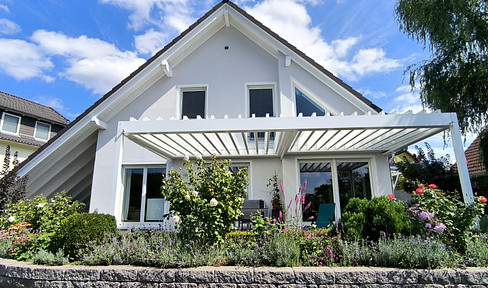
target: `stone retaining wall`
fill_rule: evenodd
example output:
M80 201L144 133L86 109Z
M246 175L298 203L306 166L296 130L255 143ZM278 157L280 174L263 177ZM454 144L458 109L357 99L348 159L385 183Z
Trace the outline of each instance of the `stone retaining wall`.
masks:
M0 259L0 287L151 287L166 288L209 287L244 288L251 287L255 288L288 287L302 288L309 287L319 288L336 287L344 288L355 287L447 287L451 288L460 287L488 287L488 268L423 270L408 270L385 268L352 267L348 268L341 267L333 268L327 267L321 268L311 267L279 268L217 267L205 267L182 269L161 269L126 266L105 266L101 267L77 266L68 266L54 267L42 266L10 260Z

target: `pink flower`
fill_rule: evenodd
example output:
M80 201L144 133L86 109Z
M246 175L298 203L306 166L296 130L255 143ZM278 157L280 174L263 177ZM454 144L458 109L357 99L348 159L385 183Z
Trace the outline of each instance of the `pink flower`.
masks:
M429 183L428 188L435 189L438 187L434 184L430 184Z
M314 216L311 216L307 219L309 220L313 220L314 218Z
M311 204L311 202L304 208L303 212L304 211L310 208ZM312 217L313 217L313 216L312 215Z
M307 186L307 180L304 181L304 186L303 190L305 190Z
M394 199L395 198L393 194L389 194L387 197L390 199Z
M301 199L302 205L305 204L305 194L302 194Z

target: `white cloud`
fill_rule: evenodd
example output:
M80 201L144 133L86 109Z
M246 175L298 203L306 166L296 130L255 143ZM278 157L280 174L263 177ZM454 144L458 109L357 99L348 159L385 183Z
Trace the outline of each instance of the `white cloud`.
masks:
M61 99L56 97L54 98L52 98L41 96L37 97L36 97L35 101L43 105L48 106L53 108L59 112L62 112L65 108L63 104Z
M4 71L7 74L18 80L23 80L31 78L41 78L48 82L52 80L52 77L44 75L46 72L51 70L54 66L50 59L43 54L36 45L22 40L10 39L0 39L0 50L2 54L0 58L0 69Z
M117 49L114 45L98 39L89 38L85 36L81 36L77 38L72 38L60 33L42 30L38 30L33 34L31 38L46 55L51 55L64 56L68 67L63 70L60 75L71 81L75 82L97 93L105 93L138 67L143 64L145 60L137 57L137 53L128 51L123 52Z
M383 73L401 68L403 60L388 58L383 49L379 48L361 49L352 54L353 48L359 44L360 37L349 37L345 39L338 39L333 41L329 44L321 35L321 28L311 26L311 18L307 11L303 1L293 0L267 0L259 3L253 6L245 8L250 14L272 30L307 54L309 56L336 75L350 81L354 81L365 75L375 73Z
M136 36L134 40L136 49L139 53L144 54L153 54L162 48L163 48L166 43L167 39L167 34L160 32L155 31L154 29L149 29L145 34Z
M366 97L372 97L376 99L378 99L386 97L387 95L385 92L381 91L372 91L369 89L361 89L358 91Z
M20 26L13 22L9 20L4 18L0 18L0 34L9 35L11 35L20 32L21 30Z
M0 10L3 10L8 13L9 12L10 12L8 7L6 5L0 4Z

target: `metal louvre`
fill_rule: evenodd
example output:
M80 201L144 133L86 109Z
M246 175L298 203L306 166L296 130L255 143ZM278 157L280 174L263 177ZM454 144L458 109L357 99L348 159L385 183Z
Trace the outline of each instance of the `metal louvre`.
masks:
M282 157L288 154L330 153L337 152L372 152L389 153L407 146L447 129L452 122L452 115L448 113L425 113L413 114L408 113L391 115L371 115L331 116L248 118L232 118L216 119L212 117L208 119L198 119L142 121L123 121L121 126L125 136L142 146L166 158L170 159L197 155L208 156L215 155L225 157Z

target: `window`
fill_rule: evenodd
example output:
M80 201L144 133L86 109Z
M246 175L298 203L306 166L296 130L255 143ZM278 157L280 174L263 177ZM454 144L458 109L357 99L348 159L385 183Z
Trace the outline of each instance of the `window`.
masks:
M300 112L304 116L310 116L315 112L317 116L324 116L326 111L308 97L301 91L297 88L295 88L296 103L297 117Z
M50 134L51 125L47 124L42 122L36 121L36 124L34 136L37 139L48 141Z
M255 114L255 117L266 117L267 113L270 117L274 117L273 100L273 92L272 88L249 88L249 101L250 107L249 105L250 117ZM264 132L258 132L258 139L264 139ZM249 137L251 140L254 139L254 133L250 133ZM274 139L274 132L270 134L270 139Z
M155 168L125 168L124 189L123 214L122 217L123 221L132 222L140 222L163 221L165 202L160 190L161 183L165 173L165 168L159 167Z
M303 221L308 221L312 215L316 219L320 204L333 203L340 206L342 212L350 199L355 197L360 198L371 199L371 188L368 162L347 162L331 161L329 162L314 162L300 163L300 180L302 187L305 187L304 183L307 179L307 185L304 191L305 195L305 202L302 209L311 202L311 207L303 212ZM340 199L335 199L333 185L336 181L339 188L338 194ZM332 165L337 165L337 179L333 178Z
M249 164L244 163L242 164L233 164L229 165L229 169L234 175L241 169L246 169L249 174ZM247 201L249 198L249 193L247 191L245 195L244 197ZM248 186L246 186L245 190L248 191ZM250 177L247 178L250 179ZM248 182L247 184L249 184Z
M186 116L191 119L195 119L198 115L205 118L205 100L206 90L183 90L182 93L182 117Z
M21 120L22 119L18 116L6 113L3 113L1 130L4 132L12 133L14 134L18 134Z

